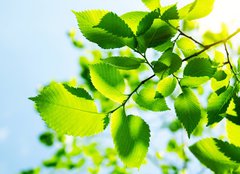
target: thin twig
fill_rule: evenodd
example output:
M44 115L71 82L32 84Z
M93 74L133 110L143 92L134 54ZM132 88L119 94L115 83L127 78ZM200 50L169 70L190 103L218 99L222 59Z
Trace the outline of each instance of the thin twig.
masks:
M200 50L200 51L193 54L189 56L182 60L183 62L188 60L196 56L197 56L202 53L206 51L212 47L222 43L225 43L240 32L240 28L238 29L226 38L222 40L218 41L208 45L204 46L204 49Z

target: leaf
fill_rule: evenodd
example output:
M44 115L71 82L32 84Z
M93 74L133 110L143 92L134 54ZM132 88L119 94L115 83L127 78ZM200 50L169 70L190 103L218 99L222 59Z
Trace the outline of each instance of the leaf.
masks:
M137 104L143 108L153 111L164 111L169 110L169 109L164 98L155 98L155 89L151 87L145 87L138 94L134 96L134 100Z
M116 36L102 29L94 27L94 26L98 25L101 20L102 17L108 13L108 11L98 10L86 10L88 11L77 12L73 11L77 19L78 23L78 25L82 33L88 40L97 44L101 47L106 49L113 48L119 48L124 46L127 45L131 47L134 47L135 41L131 38L124 38Z
M110 57L102 60L103 62L111 65L119 69L129 70L134 69L138 69L141 64L142 63L146 61L140 58L130 57Z
M90 66L90 72L91 80L95 88L106 97L116 102L121 103L128 97L122 93L125 91L125 85L124 80L119 71L114 67L107 64L101 63L99 64L95 64Z
M210 14L213 9L214 3L215 0L195 0L194 2L185 6L179 10L179 15L180 19L191 20L193 20L201 18L206 16Z
M149 13L142 18L138 25L136 35L138 36L144 34L152 25L155 19L159 17L160 13L160 12L159 8L158 10L155 10Z
M207 76L211 78L214 74L216 70L215 68L212 68L212 64L211 64L210 60L202 58L197 58L192 60L186 65L186 66L183 73L185 77L186 76L197 77Z
M227 75L223 70L221 70L217 71L214 75L214 78L218 81L220 81L226 79Z
M84 98L88 100L93 100L93 99L85 89L81 88L75 88L68 85L67 84L63 84L63 85L67 91L71 93L71 94L76 96L77 97Z
M201 77L196 77L184 76L180 81L181 86L191 87L192 88L196 88L205 83L209 80L209 77L205 76Z
M165 51L155 64L154 67L154 71L159 77L161 79L175 72L181 67L182 61L180 57L177 54L173 53L171 49L167 49L169 50Z
M168 20L179 19L177 7L176 3L175 5L174 5L169 8L162 14L161 19L164 20Z
M205 139L204 139L196 143L189 148L194 155L198 158L198 160L206 166L213 171L218 174L232 173L233 171L237 170L239 166L240 165L233 161L232 161L221 152L220 153L219 148L216 144L216 139L212 139L209 138Z
M135 34L136 34L136 33L138 29L139 24L142 19L149 14L148 12L138 11L132 11L134 12L129 12L122 15L121 17L127 24Z
M125 111L121 108L120 108L112 114L111 119L111 132L115 147L117 150L119 156L125 165L129 167L140 167L140 166L143 162L146 156L148 150L150 138L150 130L148 124L141 118L137 116L133 116L133 115L126 116Z
M160 0L142 0L142 1L145 5L145 6L151 10L155 10L156 8L160 8Z
M156 47L170 40L175 35L176 31L171 28L168 24L163 21L159 19L155 19L152 25L148 31L144 34L140 36L137 37L138 47L138 48L141 52L145 52L145 51L147 48Z
M230 160L234 161L235 162L240 163L240 148L238 147L223 141L216 139L215 140L216 144L221 152L226 156L230 158Z
M122 19L116 14L112 12L110 12L105 15L104 15L99 24L94 27L97 27L103 29L112 34L121 37L133 37L134 35L132 31L129 27L124 21L123 19Z
M228 140L233 144L240 147L240 125L235 124L232 122L227 120L226 123L226 128Z
M66 134L76 136L88 136L96 134L103 131L104 127L103 118L106 116L97 112L96 106L93 100L88 98L90 97L83 92L79 93L78 92L78 96L74 95L70 92L61 84L54 82L53 81L50 85L43 88L38 96L31 98L36 104L37 109L43 119L49 127L53 129L60 134Z
M195 43L190 39L185 37L180 38L179 41L178 39L176 43L178 47L181 51L185 57L191 56L192 55L197 52L197 48Z
M171 77L166 77L168 78L165 78L159 81L157 86L157 90L162 96L166 97L172 94L176 87L177 81L175 78Z
M207 126L208 126L214 123L221 121L224 117L230 102L232 96L234 91L234 88L230 86L231 87L228 87L226 91L223 92L219 95L215 93L212 93L209 98L208 101L207 113L208 115L208 122Z
M178 118L182 123L185 128L187 132L189 137L193 131L197 126L201 118L201 111L200 104L197 97L195 95L190 89L186 88L182 88L183 93L179 95L176 99L174 103L175 110Z

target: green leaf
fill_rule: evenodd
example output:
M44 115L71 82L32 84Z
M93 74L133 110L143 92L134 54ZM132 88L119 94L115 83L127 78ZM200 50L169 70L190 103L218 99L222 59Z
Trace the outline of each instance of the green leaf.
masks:
M122 15L121 18L124 20L134 33L136 33L138 29L139 24L142 19L149 14L148 12L138 11L132 11L134 12L129 12Z
M191 20L193 20L201 18L206 16L210 14L213 9L214 3L215 0L195 0L194 2L185 6L179 10L179 15L180 19Z
M119 48L127 45L131 47L134 47L135 42L136 41L131 38L125 38L119 37L108 32L100 28L93 27L97 25L98 25L102 18L103 17L108 13L108 11L98 10L86 10L88 11L76 12L73 11L77 19L78 23L78 25L82 33L88 40L97 44L101 47L106 49L113 48Z
M112 34L121 37L133 37L134 35L132 31L129 27L124 21L123 19L122 19L116 14L112 12L110 12L103 16L103 17L98 25L95 26L102 29L103 29Z
M161 79L175 72L180 68L182 64L182 60L181 59L177 54L173 53L171 49L169 49L162 54L162 55L154 65L154 71L159 77Z
M180 121L181 121L187 132L189 137L193 131L197 126L201 118L201 111L200 104L197 97L195 95L191 90L187 88L183 88L182 90L184 92L178 96L175 101L174 105L177 116Z
M235 162L240 163L240 148L238 147L223 141L216 139L215 140L216 144L221 152L226 156L230 158L231 160Z
M90 72L91 80L95 88L101 93L108 98L116 102L121 103L128 97L122 93L125 91L125 85L124 80L119 71L114 67L107 64L101 63L99 64L95 64L90 66Z
M137 37L138 47L138 48L141 52L145 52L145 51L147 48L156 47L170 40L175 35L176 31L171 28L168 24L163 21L159 19L155 19L152 25L148 31L144 34L140 36Z
M226 79L227 75L223 70L221 70L217 71L214 75L214 78L218 81L220 81Z
M137 104L143 108L153 111L164 111L169 110L169 109L164 98L155 98L155 89L151 87L144 87L139 93L134 96L134 100Z
M140 167L140 166L143 162L146 156L148 150L150 138L150 130L148 124L141 118L137 116L133 116L133 115L126 116L125 111L121 108L120 108L112 114L111 119L111 132L115 147L117 150L119 156L125 165L129 167Z
M238 125L232 122L227 120L226 125L227 136L229 141L233 144L240 147L240 137L239 139L240 131L240 125Z
M151 10L155 10L156 8L160 8L160 0L142 0L142 1L145 5L145 6Z
M86 90L82 88L78 88L72 87L66 84L63 84L63 85L67 91L71 93L71 94L76 96L77 97L84 98L88 100L93 100L93 99Z
M104 63L110 64L111 65L119 69L129 70L134 69L138 69L141 64L142 63L146 61L140 58L130 57L108 57L110 58L103 59Z
M205 83L209 80L209 77L205 76L201 77L196 77L184 76L180 81L181 86L191 87L192 88L196 88Z
M186 66L184 70L184 76L198 77L207 76L211 78L214 74L216 70L217 69L213 68L211 63L210 60L202 58L197 58L192 60L186 65Z
M175 78L171 77L166 77L168 78L165 78L159 81L158 85L157 86L157 90L162 96L166 97L172 94L176 87L177 81Z
M224 117L228 107L234 91L234 88L230 86L230 87L226 88L228 89L226 90L219 95L216 93L212 93L209 98L208 101L207 113L208 115L208 126L214 123L221 121Z
M106 116L103 114L98 114L96 106L93 100L88 98L85 94L82 97L74 95L70 92L61 84L54 82L53 81L50 85L43 88L38 96L30 99L33 100L36 104L37 109L41 116L48 126L56 131L60 134L66 134L76 136L88 136L96 134L102 131L104 127L103 118Z
M178 14L177 5L176 4L174 5L169 8L162 14L161 19L164 20L169 20L178 19L179 18Z
M195 43L190 39L185 37L180 38L179 41L178 39L176 43L178 47L181 51L185 57L191 56L192 55L197 52L197 48Z
M142 18L138 25L136 35L138 36L144 34L152 25L155 19L159 17L160 13L160 12L159 8L158 10L155 10L149 13Z
M206 138L208 139L204 139L196 143L189 148L194 155L198 158L198 160L206 166L213 171L218 174L223 174L232 173L233 171L237 170L239 166L240 165L233 161L232 161L221 152L219 151L219 147L217 146L216 139L214 139Z

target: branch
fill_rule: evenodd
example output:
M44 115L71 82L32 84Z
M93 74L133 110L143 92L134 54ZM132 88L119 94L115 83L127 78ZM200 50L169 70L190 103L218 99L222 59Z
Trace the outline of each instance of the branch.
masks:
M237 30L226 38L222 40L218 41L208 45L204 46L204 49L200 50L200 51L193 54L189 56L182 60L183 62L188 60L204 52L212 47L222 43L225 43L240 32L240 28L237 29Z
M153 78L155 75L154 73L153 75L152 75L149 77L140 82L136 88L129 94L126 100L124 100L124 102L120 105L114 109L108 112L107 114L110 114L114 112L120 108L125 106L127 102L136 91L145 83L149 80Z
M239 79L237 74L234 70L232 63L230 61L229 53L227 47L226 42L224 42L224 48L226 53L227 59L227 65L228 63L232 72L236 78L236 80L240 82L240 79Z

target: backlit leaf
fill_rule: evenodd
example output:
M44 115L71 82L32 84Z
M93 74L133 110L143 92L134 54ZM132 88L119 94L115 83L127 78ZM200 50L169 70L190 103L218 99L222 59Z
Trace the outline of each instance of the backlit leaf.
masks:
M157 90L162 96L166 97L172 94L176 87L177 81L174 77L169 77L165 78L159 81L158 85L157 86Z
M226 128L228 139L230 142L231 143L235 145L240 147L240 125L235 124L232 122L227 120L226 124Z
M142 0L142 1L146 6L148 8L151 10L155 10L156 8L160 8L160 0Z
M104 127L103 118L106 116L103 114L98 114L96 106L93 100L89 98L89 96L81 92L81 95L74 95L61 84L54 82L53 81L50 85L43 88L40 93L37 97L31 98L36 104L37 109L41 116L48 126L56 131L60 134L66 134L76 136L86 136L93 135L102 131Z
M111 119L111 132L115 147L117 150L119 156L125 165L129 167L140 167L140 166L145 158L148 150L150 138L150 130L148 124L141 118L137 116L133 116L133 115L126 116L125 111L121 108L120 108L112 114Z
M110 57L102 60L104 61L104 62L113 66L119 69L129 70L133 69L137 69L141 64L141 63L145 62L145 60L140 58L130 57Z
M183 93L178 96L175 101L174 104L175 109L178 119L181 121L187 132L189 137L193 131L197 126L201 118L201 111L200 104L197 97L195 95L191 90L187 88L184 88L182 89Z
M91 80L95 88L101 93L108 98L116 102L121 103L128 97L123 94L123 93L125 90L125 85L124 80L119 71L114 67L107 64L102 63L100 64L95 64L90 66L90 72Z
M162 111L169 110L169 109L164 98L155 98L155 89L151 87L145 87L137 94L134 97L135 102L140 106L146 109L153 111Z

